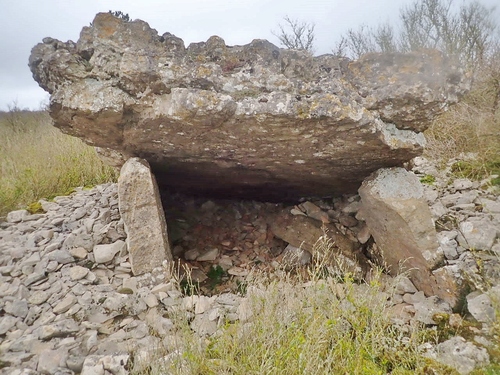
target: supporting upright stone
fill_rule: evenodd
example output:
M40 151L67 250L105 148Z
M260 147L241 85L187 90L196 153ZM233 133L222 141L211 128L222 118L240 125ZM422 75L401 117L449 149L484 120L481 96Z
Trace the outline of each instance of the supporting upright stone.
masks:
M118 182L119 208L127 236L127 242L132 272L136 275L151 272L154 268L162 266L164 260L173 261L168 239L167 226L157 184L147 161L137 158L131 158L123 165Z
M366 179L359 190L362 204L359 214L365 221L370 231L382 253L382 258L389 267L391 274L396 274L402 271L407 271L410 278L417 288L429 296L436 295L440 296L441 291L431 271L442 261L442 255L440 251L436 233L429 208L425 200L423 188L420 182L416 176L402 168L379 169Z

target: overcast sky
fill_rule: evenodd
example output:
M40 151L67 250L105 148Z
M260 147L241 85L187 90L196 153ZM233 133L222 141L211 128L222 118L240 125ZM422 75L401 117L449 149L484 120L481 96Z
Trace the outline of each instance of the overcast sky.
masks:
M70 40L77 41L82 27L89 25L96 13L119 9L134 19L139 18L147 22L161 34L168 31L183 39L186 45L192 42L206 41L213 34L223 38L228 45L246 44L257 38L265 38L278 45L278 40L272 33L285 16L315 23L316 54L329 53L343 33L362 24L375 26L382 22L397 22L400 8L415 0L212 0L144 0L140 1L124 0L3 0L0 15L0 110L5 110L15 102L22 108L38 109L43 102L48 102L48 96L33 79L27 65L31 48L48 36L64 41ZM483 5L494 6L499 0L482 0ZM499 17L498 8L494 16ZM460 3L464 0L454 0Z

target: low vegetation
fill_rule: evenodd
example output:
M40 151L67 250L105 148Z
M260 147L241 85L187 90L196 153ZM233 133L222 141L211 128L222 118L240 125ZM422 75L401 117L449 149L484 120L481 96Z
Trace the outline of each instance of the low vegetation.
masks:
M65 135L53 126L49 115L44 111L36 112L23 111L15 107L9 112L0 112L0 217L12 210L24 208L42 198L48 198L69 193L74 188L80 186L89 186L116 180L117 174L113 169L103 164L92 147L85 145L81 140ZM34 211L36 207L32 205L30 210Z
M174 320L176 329L165 346L152 351L148 357L134 359L132 375L185 374L409 374L457 374L453 370L432 360L426 354L426 343L434 344L445 340L456 333L444 322L440 331L417 325L394 324L387 300L394 291L395 283L385 283L381 273L375 273L369 282L356 284L345 270L326 267L324 262L316 261L306 273L278 272L273 275L256 274L247 286L247 302L243 303L246 319L234 322L226 321L213 337L201 338L191 331L185 311L171 310L170 318ZM322 238L317 242L315 254L331 250L332 243ZM344 278L339 279L339 274L345 274Z

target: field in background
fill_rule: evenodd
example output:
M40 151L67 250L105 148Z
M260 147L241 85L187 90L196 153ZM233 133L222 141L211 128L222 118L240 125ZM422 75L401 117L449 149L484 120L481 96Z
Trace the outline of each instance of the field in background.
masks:
M80 186L90 186L116 180L117 174L113 169L103 164L92 147L86 145L80 140L61 133L58 129L52 126L52 122L48 114L42 111L36 112L24 111L14 108L9 112L0 112L0 217L12 210L22 208L42 198L49 198L59 195L66 194L74 188Z

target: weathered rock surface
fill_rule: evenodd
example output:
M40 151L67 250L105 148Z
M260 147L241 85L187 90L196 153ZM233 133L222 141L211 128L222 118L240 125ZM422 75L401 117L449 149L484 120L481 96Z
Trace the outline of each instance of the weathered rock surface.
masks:
M122 167L118 183L119 199L119 210L124 223L124 227L127 234L127 244L133 275L140 275L151 271L155 268L161 267L164 261L172 262L172 255L168 239L167 226L158 187L147 162L138 158L131 158Z
M407 270L410 278L417 288L424 291L428 296L436 295L440 296L441 290L431 272L443 259L442 253L439 248L436 233L429 208L424 198L424 190L418 178L413 174L401 168L393 168L377 170L371 177L364 181L359 191L361 197L362 207L358 215L366 222L371 233L381 251L382 260L389 266L389 272L394 275Z
M281 49L264 40L255 40L244 46L226 46L222 38L214 36L204 42L194 43L186 48L182 40L169 33L160 36L142 20L126 22L109 14L100 13L89 27L84 27L77 43L63 42L48 38L33 48L29 65L36 81L51 94L51 114L58 128L103 149L107 157L116 160L136 156L149 160L160 184L191 192L278 200L295 199L305 196L332 196L355 192L365 177L381 167L397 166L421 153L424 142L423 131L434 116L442 112L448 103L455 103L468 86L459 69L437 51L425 50L409 54L369 54L354 62L329 55L312 57L304 52Z

